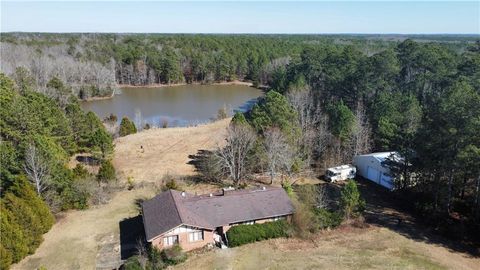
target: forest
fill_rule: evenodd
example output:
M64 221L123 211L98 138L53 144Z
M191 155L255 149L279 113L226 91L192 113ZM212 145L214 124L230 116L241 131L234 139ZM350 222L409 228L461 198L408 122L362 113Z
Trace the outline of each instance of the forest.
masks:
M97 201L104 189L104 183L115 178L109 158L113 150L112 138L96 115L92 113L85 113L80 107L77 99L70 94L71 90L58 79L54 78L47 83L50 93L55 93L55 98L38 92L34 86L33 77L24 77L16 82L0 73L0 127L1 131L0 154L1 159L0 178L1 235L0 252L0 269L8 269L9 264L17 262L27 255L33 253L42 241L42 235L49 230L55 220L53 214L70 209L84 209ZM98 177L81 165L72 168L68 167L71 156L76 153L88 154L100 167Z
M290 62L299 58L304 49L321 48L327 44L340 47L353 46L369 56L387 49L391 49L408 37L391 35L380 36L376 35L221 35L155 34L72 34L6 33L0 38L1 42L2 72L9 76L15 76L18 67L28 70L35 80L36 86L40 89L46 89L46 83L56 76L69 85L76 96L81 99L100 96L110 96L118 85L141 85L191 83L206 83L237 80L251 81L256 85L265 85L270 81L275 70L283 68ZM458 36L438 35L426 36L419 35L411 37L423 43L432 42L460 53L475 40L475 36Z
M113 151L112 133L105 128L109 119L101 120L93 113L84 113L79 104L80 100L98 96L108 96L120 85L195 83L236 80L249 81L270 91L247 113L236 113L227 132L226 146L209 153L200 167L204 178L211 182L226 174L238 186L254 172L266 172L273 183L277 174L288 176L310 170L321 172L325 167L351 162L354 155L376 151L398 151L405 161L393 168L398 180L393 195L442 234L467 241L475 240L480 224L480 40L470 37L419 36L401 40L393 37L272 35L222 35L22 34L10 33L1 36L2 73L0 77L0 126L1 182L0 191L1 221L0 268L4 269L35 251L42 240L42 236L54 223L54 214L70 209L84 209L101 201L116 173L110 161ZM92 172L80 165L73 168L68 163L77 155L88 156L99 170ZM136 127L127 119L122 119L121 136L136 133Z
M227 146L208 155L200 169L207 179L219 179L214 173L227 174L237 185L254 173L268 173L272 183L277 175L282 174L287 182L291 175L313 169L320 174L328 167L351 163L355 155L381 151L397 151L403 159L402 163L391 161L392 172L396 180L393 195L406 208L418 215L424 223L444 235L467 242L478 241L477 232L480 218L480 42L473 43L463 53L458 53L438 44L417 42L407 39L394 47L368 56L355 47L328 45L304 49L298 58L275 70L268 84L271 90L248 112L235 114L227 134Z

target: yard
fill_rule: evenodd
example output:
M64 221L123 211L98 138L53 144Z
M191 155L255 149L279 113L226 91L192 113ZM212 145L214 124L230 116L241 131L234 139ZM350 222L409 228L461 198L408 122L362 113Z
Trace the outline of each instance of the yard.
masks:
M188 164L188 155L194 154L201 149L212 149L223 140L222 133L230 120L227 119L207 125L189 128L155 129L124 137L115 141L116 147L114 163L121 181L125 181L127 177L132 176L138 188L131 191L125 190L118 192L108 204L99 206L83 211L71 211L65 214L44 237L45 239L34 255L29 256L13 267L13 269L35 269L44 265L48 270L60 269L111 269L121 263L122 246L120 232L128 229L129 224L135 226L135 217L139 214L135 202L139 199L153 196L157 190L153 186L159 183L165 173L188 176L195 174L193 166ZM309 240L291 239L278 239L255 243L235 248L191 254L187 261L175 269L319 269L480 269L480 259L424 232L422 228L415 224L415 220L396 210L393 206L383 203L384 197L369 196L367 200L367 219L371 226L364 229L348 227L316 234ZM185 187L187 191L204 193L217 189L213 185L193 184ZM396 226L395 221L399 215L406 221L401 227ZM371 190L368 184L361 184L362 191ZM129 246L124 246L123 250L132 249L131 242Z
M265 241L230 249L220 250L194 255L185 263L178 266L174 269L475 269L475 262L471 261L469 266L469 261L458 254L445 257L446 253L429 248L429 245L413 241L385 228L373 227L366 229L337 230L318 234L312 239L307 240L291 239L277 239Z

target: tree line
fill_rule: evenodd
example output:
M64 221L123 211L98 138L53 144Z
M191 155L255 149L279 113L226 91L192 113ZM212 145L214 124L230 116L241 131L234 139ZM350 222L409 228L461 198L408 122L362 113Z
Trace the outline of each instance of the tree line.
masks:
M113 148L111 135L107 132L102 123L94 113L85 113L80 107L77 98L71 95L67 99L65 93L71 93L71 89L56 77L47 82L48 95L36 90L33 82L26 77L12 79L0 73L0 153L2 165L0 169L0 205L1 209L0 244L0 269L8 269L9 265L17 262L27 255L32 254L42 241L42 235L50 229L54 222L54 213L69 209L85 209L93 202L102 190L101 186L94 184L112 180L115 176L114 168L109 161ZM99 170L98 177L80 164L73 168L68 166L71 157L77 153L87 154Z
M395 47L403 37L348 35L203 35L127 34L51 34L7 33L1 36L2 73L12 76L19 72L29 72L39 89L44 89L51 78L57 77L69 85L76 96L82 99L98 96L107 96L112 94L117 84L130 85L170 84L183 83L209 83L217 81L248 80L259 86L271 81L276 69L284 67L299 56L305 48L322 49L326 44L338 47L352 46L369 55ZM434 42L461 52L475 37L457 37L454 43L449 36L415 36L418 40Z

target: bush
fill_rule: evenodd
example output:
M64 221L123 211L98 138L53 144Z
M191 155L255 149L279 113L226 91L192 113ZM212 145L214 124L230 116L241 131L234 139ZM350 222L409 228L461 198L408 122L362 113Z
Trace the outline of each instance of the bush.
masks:
M335 211L330 211L325 209L319 208L314 210L316 221L317 226L318 225L319 229L334 228L338 226L342 223L343 219L343 217L342 213Z
M101 165L101 166L97 175L97 180L100 182L105 181L103 182L107 182L110 180L115 179L115 168L114 168L112 163L108 160L104 160Z
M295 208L295 212L293 215L292 221L295 230L298 236L303 237L309 236L308 234L316 231L318 227L316 223L316 219L311 207L304 203L300 201L295 197L292 200ZM297 194L299 193L294 193Z
M290 198L294 196L294 193L292 185L289 180L286 180L282 182L282 186L283 188L286 192Z
M80 163L78 163L74 169L72 170L75 179L83 179L88 177L89 175L89 173L87 169Z
M342 188L341 193L341 202L342 208L346 218L348 219L353 216L360 214L364 210L365 206L365 201L362 199L356 183L354 180L349 180L346 185Z
M183 262L187 259L187 255L185 253L179 245L175 245L171 248L167 249L163 249L161 252L161 257L164 263L168 265L175 265Z
M127 270L143 270L143 268L140 262L139 263L139 259L137 256L133 256L129 258L128 258L124 265L122 269Z
M225 104L223 107L218 110L217 115L217 120L219 120L226 119L228 116L228 110Z
M289 236L290 226L285 220L281 220L279 221L269 222L260 224L246 225L238 225L234 226L227 231L227 235L228 241L229 246L233 247L268 239L274 238L285 237Z
M119 136L125 136L136 133L137 131L137 130L133 122L128 119L128 117L123 117L121 123L120 122Z
M176 190L180 191L181 189L180 185L177 182L175 178L177 178L176 177L167 173L162 178L162 182L165 184L161 187L161 191L166 191L171 189L172 190Z

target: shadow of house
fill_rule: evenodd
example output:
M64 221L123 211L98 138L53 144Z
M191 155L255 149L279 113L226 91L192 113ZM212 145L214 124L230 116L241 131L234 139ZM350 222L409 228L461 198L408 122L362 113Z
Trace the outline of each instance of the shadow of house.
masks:
M139 215L134 217L124 219L124 220L120 221L119 225L120 231L120 239L121 259L125 260L132 256L137 255L137 245L140 240L142 244L146 244L145 240L145 236L143 222L142 217L143 216Z

